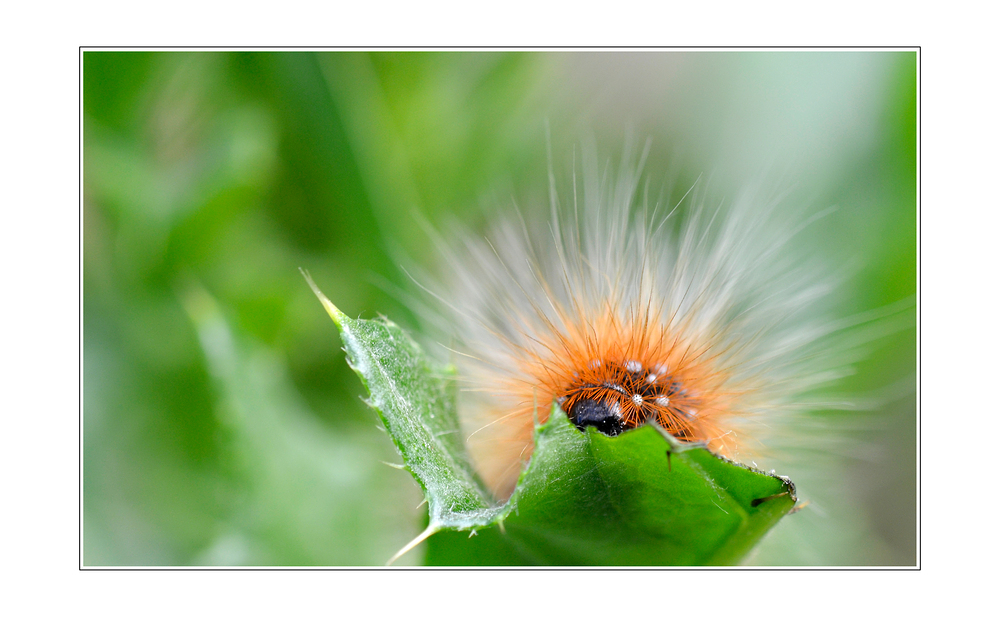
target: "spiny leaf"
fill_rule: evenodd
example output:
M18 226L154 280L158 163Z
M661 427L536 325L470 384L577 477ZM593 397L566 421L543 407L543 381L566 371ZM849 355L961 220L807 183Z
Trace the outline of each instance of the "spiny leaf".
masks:
M427 538L426 563L438 565L687 565L737 563L796 502L794 486L788 479L754 470L716 456L705 449L682 444L652 424L610 438L591 428L580 432L556 405L545 425L536 428L534 453L508 502L498 505L473 471L460 431L452 372L436 368L407 334L389 320L348 319L308 280L339 328L350 363L370 392L369 402L378 412L410 472L423 488L428 504L428 529L404 550Z
M340 328L349 362L370 393L369 405L376 409L401 455L406 466L423 488L429 507L431 529L466 529L491 524L500 510L476 476L465 452L456 411L453 374L433 367L418 346L396 325L386 319L370 320L351 319L338 310L309 279L310 284L330 315Z

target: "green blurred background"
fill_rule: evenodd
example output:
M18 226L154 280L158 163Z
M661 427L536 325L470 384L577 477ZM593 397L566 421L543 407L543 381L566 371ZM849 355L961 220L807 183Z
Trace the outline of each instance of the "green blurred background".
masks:
M84 237L83 564L88 565L380 565L419 532L423 512L419 490L409 474L384 464L400 461L342 355L336 331L297 270L305 267L336 305L352 316L386 315L409 328L417 323L398 290L413 289L400 264L434 264L435 249L416 221L445 227L455 220L476 229L515 197L522 209L547 208L546 122L556 168L568 169L581 139L594 139L603 157L619 158L626 133L654 140L647 171L654 184L670 178L683 188L704 172L724 195L763 173L779 172L805 213L836 206L809 236L812 249L849 277L830 304L841 318L902 302L904 325L881 337L842 388L868 404L863 411L829 414L838 433L812 441L828 447L791 449L778 473L790 475L811 505L782 522L749 560L762 565L911 565L916 563L916 428L914 299L916 291L916 52L329 52L85 52L83 59ZM399 563L420 564L419 547Z

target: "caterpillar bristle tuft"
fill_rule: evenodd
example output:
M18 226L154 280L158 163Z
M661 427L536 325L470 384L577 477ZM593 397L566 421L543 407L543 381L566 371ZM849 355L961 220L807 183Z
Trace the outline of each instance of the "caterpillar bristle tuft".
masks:
M831 284L807 259L781 251L802 227L800 220L780 217L781 196L755 181L721 207L700 179L674 202L651 203L640 185L649 144L636 162L628 145L617 177L600 170L594 150L584 150L581 175L572 170L572 201L561 200L553 179L548 207L525 212L515 209L499 217L485 239L464 232L456 243L442 243L448 276L433 292L444 314L445 331L462 384L461 412L478 471L499 498L508 495L531 452L535 422L545 422L555 401L580 430L591 428L613 437L653 421L681 442L700 443L719 455L746 462L767 440L763 434L791 410L802 407L802 396L829 380L832 358L815 352L816 343L831 331L818 306ZM531 215L544 210L547 219Z

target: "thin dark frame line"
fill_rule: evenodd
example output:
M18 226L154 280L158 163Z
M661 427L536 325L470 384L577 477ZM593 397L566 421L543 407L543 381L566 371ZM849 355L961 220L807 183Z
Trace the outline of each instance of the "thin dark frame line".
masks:
M447 570L500 571L519 570L560 571L573 570L648 571L691 571L710 570L745 571L922 571L922 565L922 422L922 374L921 369L922 347L922 270L921 266L922 224L922 46L656 46L652 47L634 46L539 46L526 49L522 46L291 46L265 47L241 46L94 46L80 45L78 51L78 352L78 570L83 571L327 571L408 571ZM274 51L293 49L312 50L433 50L442 49L523 50L528 52L541 49L574 51L581 50L624 49L640 51L713 49L736 50L826 50L840 49L858 51L878 49L915 52L917 85L916 110L917 133L916 140L916 241L917 294L916 355L916 408L917 440L916 444L917 540L915 568L905 566L807 567L524 567L387 567L383 566L259 567L203 567L186 565L146 567L142 566L121 567L87 566L83 565L84 517L82 500L83 486L83 399L84 377L83 348L83 264L84 256L83 233L83 209L84 163L83 156L84 106L82 81L84 53L106 50L156 51L168 49L199 51L204 49Z

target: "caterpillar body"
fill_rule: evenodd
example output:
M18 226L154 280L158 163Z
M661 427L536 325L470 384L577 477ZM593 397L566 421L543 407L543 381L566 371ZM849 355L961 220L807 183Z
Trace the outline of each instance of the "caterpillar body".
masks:
M558 403L576 425L614 435L653 421L682 441L703 443L715 453L749 463L767 441L767 434L794 410L807 406L804 396L839 375L815 344L831 331L819 308L831 285L814 266L786 249L803 222L780 217L781 198L754 182L725 204L708 204L709 191L699 181L676 202L652 201L642 173L650 143L637 160L628 146L617 174L600 170L595 149L584 150L579 178L574 165L571 196L561 199L550 172L550 201L543 220L512 207L482 239L466 233L458 243L444 244L447 278L432 292L441 303L444 320L435 325L448 342L462 382L461 411L471 453L482 477L498 497L508 496L531 452L534 423L546 421L552 402Z

